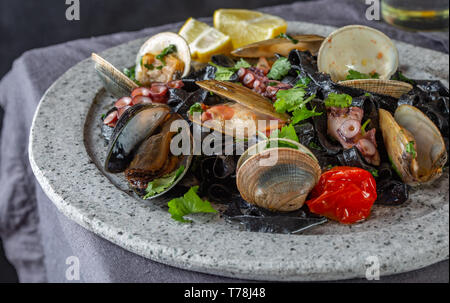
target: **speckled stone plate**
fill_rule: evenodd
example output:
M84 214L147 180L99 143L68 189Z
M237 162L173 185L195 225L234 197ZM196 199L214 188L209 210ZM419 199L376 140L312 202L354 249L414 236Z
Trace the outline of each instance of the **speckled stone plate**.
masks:
M418 269L449 257L449 188L448 171L432 185L415 189L411 195L411 201L399 207L375 206L369 221L351 226L328 223L312 229L301 235L287 235L247 232L210 214L194 216L194 224L181 224L171 219L166 206L167 199L158 199L151 201L142 201L131 195L120 177L106 174L102 168L106 150L100 134L100 116L114 102L105 92L94 70L94 64L88 59L78 64L65 73L44 95L35 116L30 137L29 153L33 170L45 192L62 213L87 229L112 242L132 252L159 262L194 271L247 279L288 281L299 280L328 280L365 277L367 264L379 262L381 275L386 275ZM398 42L402 70L412 78L441 79L448 87L449 61L448 55ZM120 69L133 65L135 56L143 40L137 40L108 50L100 54ZM334 28L305 23L289 22L290 33L313 33L327 36Z

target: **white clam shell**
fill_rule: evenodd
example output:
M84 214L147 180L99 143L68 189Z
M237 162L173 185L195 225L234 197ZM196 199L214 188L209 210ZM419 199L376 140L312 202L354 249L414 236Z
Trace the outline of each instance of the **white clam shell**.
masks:
M396 72L399 62L398 55L398 51L392 40L383 33L375 29L366 26L358 25L351 25L340 28L329 35L322 44L318 54L318 68L320 72L330 74L332 81L338 81L345 80L349 70L352 69L362 73L368 74L374 72L378 73L381 80L388 80Z
M183 77L187 76L190 70L191 62L191 55L190 51L189 46L185 39L179 35L175 33L169 32L162 32L151 37L143 44L138 52L136 60L136 67L135 72L137 80L141 70L141 66L140 61L143 56L148 53L157 54L161 53L165 48L172 44L176 46L177 50L176 54L184 63L184 70L182 76Z

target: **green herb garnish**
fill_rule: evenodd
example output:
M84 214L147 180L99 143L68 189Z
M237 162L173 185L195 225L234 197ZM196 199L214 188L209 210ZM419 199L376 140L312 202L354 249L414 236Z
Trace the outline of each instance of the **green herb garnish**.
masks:
M270 82L269 81L268 86L275 86L279 84L276 82Z
M206 200L202 200L197 194L198 186L193 186L183 197L175 198L168 202L169 212L174 220L184 223L189 223L193 221L184 219L185 215L196 213L217 213L217 211L211 206L210 202Z
M244 68L249 68L252 66L249 63L242 58L234 65L234 69L239 70L237 69Z
M156 56L156 60L157 59L161 62L163 66L166 64L165 59L166 56L173 53L177 52L177 50L176 45L172 44L171 43L168 47L164 48L162 52Z
M197 102L198 103L193 104L190 108L189 111L189 113L191 116L195 113L193 112L198 112L202 113L203 111L202 104Z
M371 119L368 119L368 121L367 119L361 127L361 133L363 136L367 133L366 132L365 130L367 126L371 121Z
M276 130L271 133L270 138L278 138L289 139L296 142L299 142L299 140L294 127L293 124L288 124L290 125L283 126L281 130Z
M374 177L376 178L379 177L379 174L377 169L371 168L373 169L369 169L369 171L373 176Z
M298 82L297 82L295 86L300 87L300 86L306 88L309 84L311 81L312 80L308 77L304 77L300 78Z
M414 141L410 141L406 146L406 152L407 152L412 155L413 158L417 157L416 156L416 151L414 147L415 142Z
M145 67L150 70L153 70L155 68L153 64L144 64L144 68Z
M415 83L415 81L404 76L402 72L401 71L397 71L391 78L391 80L396 80L412 84L413 86Z
M322 150L322 148L314 142L312 140L308 145L311 149Z
M351 96L346 94L342 94L330 93L326 99L325 100L325 105L328 107L340 107L344 108L346 107L350 107L352 103L352 98Z
M346 80L350 80L365 79L379 79L379 74L375 72L376 73L367 74L359 72L355 70L350 69L348 72L348 75L346 76Z
M289 35L285 33L280 33L279 35L274 38L284 38L290 40L293 44L297 44L299 41L295 39Z
M140 86L142 86L141 85L137 79L136 81L135 74L135 70L136 66L134 66L130 68L131 69L125 68L123 69L123 73L129 78L133 81Z
M316 97L313 95L305 99L306 92L303 87L296 85L294 88L286 90L279 90L276 95L277 98L274 104L275 110L280 113L292 113L292 124L294 125L313 116L317 116L322 114L315 111L315 108L309 110L306 105L306 104Z
M241 58L233 67L226 67L220 66L211 62L209 62L210 65L215 67L216 69L215 76L215 80L224 81L228 81L232 77L235 72L241 68L248 68L252 66L248 63L248 62Z
M101 117L102 121L103 120L106 118L106 114L102 114Z
M371 97L372 95L371 94L366 92L364 95L366 97Z
M287 58L283 57L280 58L276 60L267 76L270 79L276 80L280 80L285 76L286 76L291 68L291 64Z
M182 164L177 170L161 178L157 179L154 180L149 183L146 189L146 194L143 199L147 199L156 195L164 191L172 185L178 178L183 172L185 168Z

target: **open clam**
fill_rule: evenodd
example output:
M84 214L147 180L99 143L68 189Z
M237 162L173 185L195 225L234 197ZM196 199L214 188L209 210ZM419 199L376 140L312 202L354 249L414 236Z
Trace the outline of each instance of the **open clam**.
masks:
M208 109L201 115L190 115L190 119L195 123L231 136L235 136L242 133L246 139L260 131L264 133L279 128L289 120L289 116L285 114L280 114L275 111L271 102L255 92L238 84L226 81L206 80L196 82L200 87L219 96L229 100L222 104L213 106Z
M138 104L126 110L119 120L111 138L105 163L105 167L106 171L113 173L125 172L125 176L133 189L138 193L142 194L150 181L163 177L173 172L183 165L184 169L173 184L168 188L162 192L151 197L152 199L169 190L181 179L188 169L192 159L192 155L173 155L170 148L172 139L177 132L171 130L172 122L183 119L179 114L171 113L168 106L160 104Z
M307 148L296 142L284 139L270 139L270 140L259 142L257 147L253 147L253 151L259 151L252 156L248 153L241 156L242 160L239 161L236 180L238 189L243 199L252 204L274 211L293 211L302 207L309 193L317 183L321 174L321 170L317 160ZM286 141L294 147L273 147L273 141Z
M412 186L430 182L439 177L442 173L442 169L447 160L447 154L444 141L439 130L429 118L417 108L413 106L404 104L398 107L393 117L387 110L379 109L380 125L387 152L394 168L405 183Z
M294 35L291 40L284 38L277 38L265 40L247 45L239 48L233 51L232 54L237 57L253 58L266 57L273 57L277 54L287 57L292 49L296 49L303 51L310 51L313 55L317 55L319 49L324 39L324 37L316 35Z
M153 36L144 43L138 52L136 60L135 77L142 85L147 86L154 82L161 82L165 83L174 80L176 80L188 75L191 65L191 55L189 46L185 39L177 34L170 32L164 32Z
M340 28L332 33L325 39L318 52L318 67L319 71L330 75L332 80L342 85L363 89L370 92L392 96L398 98L402 95L409 92L413 88L410 84L399 81L394 81L390 80L391 76L397 71L399 62L398 50L392 40L380 31L372 28L360 25L351 25ZM350 70L354 70L361 73L368 74L377 74L380 79L368 79L346 80Z
M106 60L97 54L93 53L91 58L95 63L95 68L98 74L104 85L105 89L115 97L120 98L124 96L128 96L138 85L116 68L110 63Z

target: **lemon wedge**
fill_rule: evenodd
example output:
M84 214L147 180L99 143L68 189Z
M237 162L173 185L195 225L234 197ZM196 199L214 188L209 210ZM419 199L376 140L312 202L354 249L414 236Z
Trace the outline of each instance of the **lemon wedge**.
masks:
M178 34L184 38L188 42L191 53L192 59L204 63L210 61L212 55L217 54L229 54L232 50L231 38L210 26L193 18L189 18L181 28Z
M215 11L214 16L214 28L231 37L233 46L235 49L251 43L274 38L281 33L285 33L287 28L287 22L281 18L255 11L239 9L220 9Z

